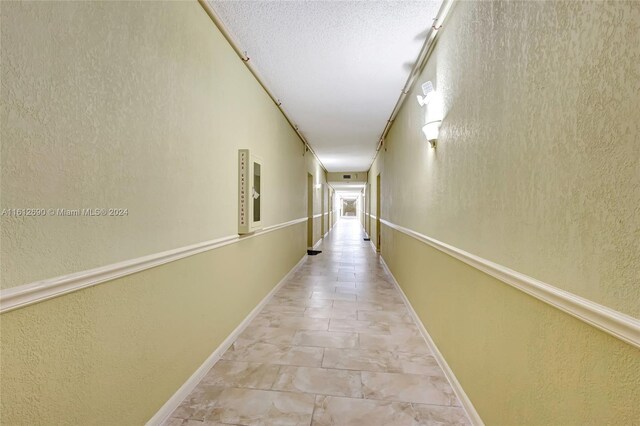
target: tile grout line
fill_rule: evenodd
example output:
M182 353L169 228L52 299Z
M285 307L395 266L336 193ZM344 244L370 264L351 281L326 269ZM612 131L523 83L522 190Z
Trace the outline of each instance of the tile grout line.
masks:
M307 392L299 390L294 391L290 390L270 389L256 388L236 386L209 386L215 388L227 389L248 390L286 394L295 394L312 395L316 397L328 397L337 398L352 399L360 401L364 400L368 401L397 403L404 404L411 404L451 408L464 408L460 405L459 405L427 403L404 401L393 399L370 398L364 397L356 397L314 392ZM347 370L350 371L360 373L369 371L365 370L361 371L357 370ZM361 377L361 384L364 388L364 385ZM192 420L201 421L196 419L184 419L187 420Z

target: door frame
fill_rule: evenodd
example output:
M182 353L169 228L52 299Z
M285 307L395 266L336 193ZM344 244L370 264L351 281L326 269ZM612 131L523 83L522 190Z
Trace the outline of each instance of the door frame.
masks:
M325 221L326 217L325 212L325 188L324 184L321 184L321 238L324 238L326 230Z
M307 211L308 215L307 228L307 243L308 249L312 249L314 244L313 239L313 192L314 186L313 184L314 178L312 174L308 172L307 183Z
M381 174L377 174L376 197L376 249L379 253L381 249L381 225L380 221L381 203Z

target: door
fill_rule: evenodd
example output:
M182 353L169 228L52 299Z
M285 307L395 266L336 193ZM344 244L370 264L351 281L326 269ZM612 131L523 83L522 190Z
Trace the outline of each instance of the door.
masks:
M381 246L381 227L380 223L381 201L381 175L379 174L377 175L376 198L376 247L378 252L380 252Z
M367 213L368 213L366 201L367 201L366 194L366 184L362 191L361 201L362 207L362 214L363 216L362 225L365 232L366 234Z
M307 245L310 250L313 246L313 191L314 187L313 182L313 175L308 172L307 192L308 196L308 213L307 236Z
M322 184L321 189L321 238L324 238L325 232L326 227L325 226L326 215L324 214L325 212L325 191L324 184Z
M331 230L333 225L332 218L333 214L332 210L333 206L333 196L332 192L333 192L331 188L329 188L328 193L328 228L329 232Z
M366 188L366 202L367 206L366 209L368 214L367 217L367 222L366 231L368 236L372 235L371 234L371 192L370 187L371 185L367 183Z

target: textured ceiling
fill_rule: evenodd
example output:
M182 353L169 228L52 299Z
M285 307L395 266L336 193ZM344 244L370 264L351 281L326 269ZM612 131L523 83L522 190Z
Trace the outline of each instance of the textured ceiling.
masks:
M373 159L378 141L440 6L441 0L421 1L210 1L212 6L242 50L246 52L265 84L281 101L285 111L300 129L328 171L367 171Z

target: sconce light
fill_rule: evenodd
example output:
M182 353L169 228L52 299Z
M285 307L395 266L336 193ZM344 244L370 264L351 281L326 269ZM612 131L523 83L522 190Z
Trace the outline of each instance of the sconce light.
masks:
M315 185L315 189L320 189L322 188L322 184L320 183L319 183Z
M441 124L441 120L435 120L425 124L422 128L422 130L432 149L436 147L437 141L439 134L439 129Z

